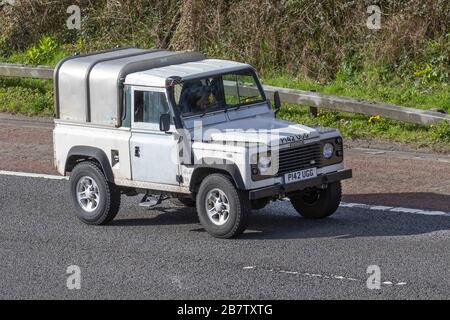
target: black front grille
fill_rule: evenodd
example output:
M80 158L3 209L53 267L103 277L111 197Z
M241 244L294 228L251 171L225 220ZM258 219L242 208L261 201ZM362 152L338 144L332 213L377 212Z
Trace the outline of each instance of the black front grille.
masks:
M299 170L305 169L313 167L321 168L322 157L321 144L311 144L309 145L303 145L298 147L283 149L279 151L279 168L278 173L279 175L294 171Z

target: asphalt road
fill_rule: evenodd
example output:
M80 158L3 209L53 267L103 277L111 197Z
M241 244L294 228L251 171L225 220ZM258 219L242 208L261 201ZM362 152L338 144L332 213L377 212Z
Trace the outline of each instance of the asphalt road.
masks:
M406 206L413 208L431 210L450 211L450 155L415 152L401 152L404 146L400 146L372 141L367 142L359 141L346 141L345 158L345 167L353 169L353 178L343 182L344 200L348 202L353 202L401 207ZM52 136L53 124L51 119L45 118L32 118L20 116L14 116L0 113L0 170L53 174L57 174L53 166L53 145Z
M322 221L308 221L297 216L288 202L279 202L259 212L254 212L248 231L240 239L222 240L211 238L199 224L194 210L176 207L169 203L149 211L137 206L138 198L124 198L120 213L112 225L100 227L86 226L73 216L66 190L67 182L43 179L0 175L0 298L93 299L115 298L120 299L316 299L415 299L450 298L450 216L437 216L342 207L334 216ZM81 290L68 290L66 268L75 264L81 268ZM367 289L366 281L369 276L366 272L368 265L379 265L381 272L381 289Z

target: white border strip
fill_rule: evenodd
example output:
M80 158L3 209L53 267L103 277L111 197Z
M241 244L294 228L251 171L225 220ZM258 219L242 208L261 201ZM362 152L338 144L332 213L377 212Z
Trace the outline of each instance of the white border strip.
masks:
M68 180L68 177L64 176L51 175L43 174L30 173L22 172L4 171L0 170L0 175L11 176L21 177L38 178L52 180Z
M450 213L442 211L434 211L418 209L398 207L385 206L375 205L370 205L358 203L349 203L341 202L340 207L349 208L357 208L375 211L391 212L396 213L403 213L414 214L434 216L449 216L450 218Z

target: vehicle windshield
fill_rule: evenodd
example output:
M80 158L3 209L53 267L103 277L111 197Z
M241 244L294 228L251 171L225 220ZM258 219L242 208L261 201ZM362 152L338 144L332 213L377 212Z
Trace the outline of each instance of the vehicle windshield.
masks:
M174 86L174 98L177 106L183 116L188 116L202 114L215 111L226 110L265 101L264 96L259 87L257 78L252 70L243 70L241 71L192 80L185 81Z

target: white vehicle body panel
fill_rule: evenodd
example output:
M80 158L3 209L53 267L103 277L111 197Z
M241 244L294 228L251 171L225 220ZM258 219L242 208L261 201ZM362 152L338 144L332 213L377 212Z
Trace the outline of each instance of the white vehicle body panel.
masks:
M197 141L192 144L193 164L184 165L173 161L178 161L175 135L138 130L134 133L140 134L135 143L131 142L131 130L89 126L57 121L54 132L56 166L59 173L65 175L64 168L68 153L72 147L81 145L94 147L103 150L111 163L111 150L119 150L120 162L112 168L116 184L124 186L154 189L158 187L173 192L188 193L190 180L195 165L203 163L203 159L218 159L220 163L235 164L238 168L247 190L265 187L284 182L282 177L269 177L263 180L253 181L249 170L250 156L265 149L260 144L261 140L254 140L250 133L248 141L253 142L258 142L251 147L238 143L246 140L241 138L238 142L231 140L232 135L224 135L225 140L218 140L219 135L216 136L215 143ZM150 167L142 166L137 170L143 170L138 173L139 179L133 179L131 160L134 156L134 148L137 142L143 145L149 140L156 148L141 148L141 154L151 165ZM338 171L344 169L344 164L341 163L317 169L317 174L323 174ZM175 143L170 146L156 147L157 144L166 144L169 139ZM183 182L180 184L174 179L178 173L183 176ZM330 131L326 138L336 136L336 131ZM151 172L157 173L153 176L146 174ZM305 141L306 144L318 140ZM204 164L214 164L207 160ZM158 137L165 140L160 142ZM248 134L240 134L245 137Z
M245 118L213 125L214 126L204 126L204 130L203 141L231 141L257 143L265 144L271 146L299 140L308 140L318 138L319 134L313 128L274 118L273 116L255 116L251 118Z
M101 149L106 155L111 164L111 150L118 150L120 162L111 168L116 179L131 179L131 169L129 153L129 144L131 133L129 129L115 129L108 127L66 122L64 121L55 121L54 138L55 165L58 172L63 175L65 174L65 166L69 152L74 146L86 146Z
M154 130L142 130L132 129L132 137L130 141L130 152L132 167L132 179L139 181L175 185L179 184L176 178L179 173L179 163L177 153L177 142L172 135L168 135L167 133ZM136 155L136 148L138 148L139 156Z

